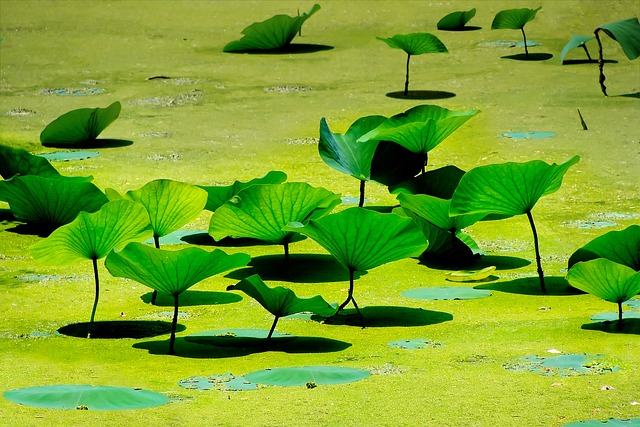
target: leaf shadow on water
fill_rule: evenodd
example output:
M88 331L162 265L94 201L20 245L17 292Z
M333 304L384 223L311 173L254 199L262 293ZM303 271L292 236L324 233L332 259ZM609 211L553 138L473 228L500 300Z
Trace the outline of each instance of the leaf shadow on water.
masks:
M93 323L91 334L91 339L113 339L130 338L137 339L153 337L170 333L172 324L167 321L151 320L137 320L135 321L97 321ZM88 321L66 325L58 329L58 332L63 335L80 338L86 338L89 324ZM183 325L177 324L176 332L184 331L187 328Z
M258 273L262 279L300 283L349 282L349 272L333 256L325 254L291 254L287 263L283 255L266 255L253 257L246 268L235 270L225 276L226 277L241 280ZM356 272L356 277L362 277L366 272Z
M429 256L422 256L419 263L432 269L441 270L449 270L462 268L469 269L482 269L491 266L495 266L497 271L516 269L530 265L532 261L522 258L510 256L487 255L468 260L463 260L459 261L455 259Z
M180 294L179 301L181 307L188 306L211 305L218 305L235 303L244 300L241 295L229 292L204 291L188 290ZM163 293L158 293L155 305L165 307L174 307L174 301L171 295ZM140 299L146 303L150 303L152 298L153 292L149 292L141 295Z
M554 54L548 53L529 53L528 56L524 53L520 53L518 54L508 55L500 57L503 59L506 59L522 61L545 61L552 58Z
M386 96L390 98L399 99L422 100L445 99L455 97L457 94L450 92L446 91L428 90L409 90L407 94L405 95L404 91L396 91L387 93Z
M42 145L47 147L62 148L70 149L71 148L116 148L120 147L129 146L133 144L133 140L115 139L103 139L99 138L97 139L83 142L67 143L43 143Z
M20 221L15 220L13 221L0 221L0 230L12 233L23 235L28 235L46 238L58 227L52 225L36 224L20 222Z
M616 96L624 97L635 98L640 99L640 92L634 92L636 93L632 93L626 94L618 95Z
M540 284L538 276L525 277L503 282L478 285L473 289L483 289L524 295L555 296L568 296L585 294L583 292L570 286L564 277L558 276L545 276L545 283L547 292L543 293L540 288Z
M211 337L211 342L207 344L188 341L181 337L176 338L175 345L176 356L188 358L215 359L247 356L253 354L273 351L291 354L324 353L338 352L349 348L352 344L347 342L321 337L301 337L287 336L280 338L274 336L268 344L265 339L238 338L238 342L231 345L225 341L221 341L220 345L216 345L215 337ZM169 345L167 340L150 341L133 344L134 348L147 350L150 354L161 355L166 355Z
M266 50L264 49L253 49L233 51L226 52L224 53L237 54L251 54L274 55L297 54L304 54L330 50L334 49L334 47L329 45L300 43L292 43L277 49Z
M468 26L464 26L459 28L451 29L437 29L440 31L454 32L458 32L475 31L480 30L483 28L480 26Z
M569 65L588 64L596 64L599 62L598 59L565 59L562 64L563 65ZM618 61L616 60L604 60L605 63L618 63Z
M431 325L453 320L453 315L446 312L427 310L420 308L415 308L396 306L367 306L360 309L366 327L410 327ZM320 316L311 316L311 319L317 321L330 325L341 325L362 327L362 322L355 309L345 309L339 314L330 318L324 318Z
M581 329L586 330L600 331L602 332L618 334L623 334L640 335L640 318L630 318L628 319L623 319L621 327L619 326L617 321L612 321L596 322L582 325Z

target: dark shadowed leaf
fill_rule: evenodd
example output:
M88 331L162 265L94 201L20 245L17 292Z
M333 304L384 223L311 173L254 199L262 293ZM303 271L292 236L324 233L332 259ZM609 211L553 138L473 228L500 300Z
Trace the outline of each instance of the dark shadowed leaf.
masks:
M523 8L503 10L497 13L494 18L491 25L491 29L522 29L526 24L534 19L537 13L542 8L541 6L536 9Z
M437 24L437 28L440 30L459 30L463 29L468 22L476 15L476 9L474 8L467 11L459 11L453 12L443 17Z
M207 191L208 197L207 202L204 209L211 211L215 211L234 196L244 189L252 185L263 184L279 184L285 182L288 176L283 172L277 171L271 171L262 177L253 179L247 182L236 181L232 184L227 186L205 186L201 185L197 186Z
M458 185L460 180L466 172L453 165L449 165L438 169L428 171L413 178L395 185L389 186L389 191L393 194L425 194L443 199L450 199Z
M61 174L51 165L47 159L39 156L30 154L28 151L14 148L0 144L0 175L5 179L9 179L16 175L29 175L52 176L57 176Z
M53 144L58 145L73 145L95 140L102 131L118 118L121 108L121 103L117 101L105 108L84 108L70 111L62 115L45 127L40 136L40 140L43 145Z
M614 22L600 26L598 29L601 29L608 35L619 43L628 59L632 60L640 56L640 24L637 17Z
M377 37L377 38L393 48L400 49L410 55L419 55L429 53L447 53L448 51L446 47L439 38L432 34L428 33L412 33L408 34L404 34L396 35L390 38L385 38Z
M450 208L451 200L444 199L422 194L415 195L401 194L397 196L403 209L411 211L436 226L444 230L450 231L454 233L472 225L484 218L485 214L483 213L450 216L449 212Z
M621 231L612 231L605 234L594 239L572 254L568 262L568 267L571 268L575 264L582 261L587 261L599 258L605 258L609 260L629 267L636 271L640 271L640 225L632 225Z

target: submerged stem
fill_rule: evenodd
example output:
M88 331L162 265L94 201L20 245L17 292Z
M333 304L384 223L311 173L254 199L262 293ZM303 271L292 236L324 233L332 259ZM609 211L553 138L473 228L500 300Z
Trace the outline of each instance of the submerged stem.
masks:
M92 262L93 266L95 283L95 295L90 320L88 327L87 334L87 338L91 338L91 333L93 325L98 302L99 298L99 278L98 273L97 258L92 258Z
M170 337L169 348L168 354L173 355L175 354L174 346L175 340L175 335L177 327L178 312L179 302L179 294L174 294L174 312L173 316L171 333Z
M607 94L606 87L604 83L606 79L603 68L604 68L604 64L603 51L601 40L599 36L600 29L596 29L594 33L598 43L599 51L599 58L598 62L599 66L599 81L601 90L605 96L609 96Z
M150 303L155 306L157 297L158 291L156 290L154 290L152 294L151 300ZM160 248L159 238L160 237L155 234L153 236L155 248L158 249Z
M411 54L408 53L407 55L406 68L406 77L404 89L404 96L408 96L409 76L409 67Z
M526 59L529 59L528 49L527 44L526 35L524 29L524 27L522 27L521 30L523 37L524 42L525 54Z
M539 276L541 291L546 294L547 292L544 280L544 275L541 263L541 259L539 249L538 237L536 229L532 215L530 209L526 213L529 220L533 235L534 239L534 244L536 256L537 267L537 271Z
M365 188L366 182L365 180L361 180L360 183L360 195L358 207L363 207L365 199Z

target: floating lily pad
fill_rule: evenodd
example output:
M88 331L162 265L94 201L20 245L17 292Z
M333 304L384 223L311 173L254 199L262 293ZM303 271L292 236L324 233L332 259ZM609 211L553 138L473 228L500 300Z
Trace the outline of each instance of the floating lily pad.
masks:
M627 427L631 427L640 425L640 418L624 419L626 420L609 418L609 419L605 421L597 420L581 421L569 423L564 425L564 427Z
M551 138L556 136L556 133L551 132L535 131L525 131L523 132L506 132L501 134L500 137L514 139L518 140L525 139L536 139Z
M263 346L269 333L269 330L257 329L223 329L221 330L213 330L196 333L184 337L185 341L201 344L218 346L223 347L250 347ZM271 342L280 342L294 340L296 336L274 331L271 337Z
M9 390L3 394L6 399L22 405L55 409L119 410L132 409L139 409L160 406L169 402L169 398L162 394L156 392L139 389L121 387L81 385L52 385Z
M105 93L105 89L86 87L82 88L49 88L43 89L39 92L44 95L69 96L84 96L97 95Z
M51 153L37 154L41 157L43 157L50 161L64 161L79 160L83 160L96 157L100 155L100 153L91 151L60 151Z
M619 320L619 312L603 312L602 313L598 313L591 316L591 320L601 322L613 322ZM640 312L634 311L625 311L622 315L622 319L630 319L635 318L640 319Z
M221 391L243 391L254 390L258 388L258 384L253 383L242 376L237 377L230 373L222 374L223 375L215 374L209 375L204 377L200 376L194 376L179 381L178 385L186 389L199 390L211 390L213 389Z
M610 227L614 227L618 224L614 222L609 220L576 220L572 221L562 222L563 226L571 228L586 229L601 229Z
M573 354L564 354L552 357L530 356L518 358L514 363L506 364L503 367L508 370L526 370L547 376L554 375L565 376L588 375L594 375L619 371L619 367L606 363L603 355Z
M634 298L623 303L623 304L636 309L640 309L640 298Z
M492 272L496 270L496 266L489 266L480 270L466 270L450 272L445 274L445 279L450 281L459 282L468 282L479 281L490 277Z
M370 374L369 370L364 370L353 368L326 366L303 366L301 367L275 368L256 371L245 375L245 378L250 381L267 385L290 386L303 386L312 383L316 385L337 384L352 382L368 378Z
M409 290L401 293L401 295L407 298L423 300L451 300L474 299L484 298L489 296L492 294L490 290L477 289L466 287L423 287Z
M433 348L445 345L444 343L425 338L418 338L416 339L404 339L392 341L388 343L388 346L393 348L410 349L414 349Z

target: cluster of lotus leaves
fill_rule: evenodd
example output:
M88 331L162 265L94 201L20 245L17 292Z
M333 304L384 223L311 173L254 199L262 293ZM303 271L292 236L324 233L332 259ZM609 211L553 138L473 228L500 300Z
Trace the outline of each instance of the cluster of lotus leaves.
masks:
M243 37L239 40L231 42L224 46L223 52L237 52L257 50L273 50L280 49L290 44L300 30L305 21L320 9L320 5L314 3L314 6L307 12L295 17L284 15L276 15L264 21L254 23L242 30Z
M441 40L435 35L428 33L411 33L407 34L401 34L388 38L376 37L380 40L384 42L391 47L402 50L409 55L419 55L429 53L448 53L448 50Z
M471 10L465 11L456 11L446 15L436 24L437 29L442 30L446 30L453 31L460 30L464 29L465 25L476 15L476 9L472 8Z
M43 145L64 146L70 146L84 144L94 141L105 128L118 118L121 110L121 103L117 101L105 108L83 108L70 111L62 115L46 126L40 135L40 140Z

